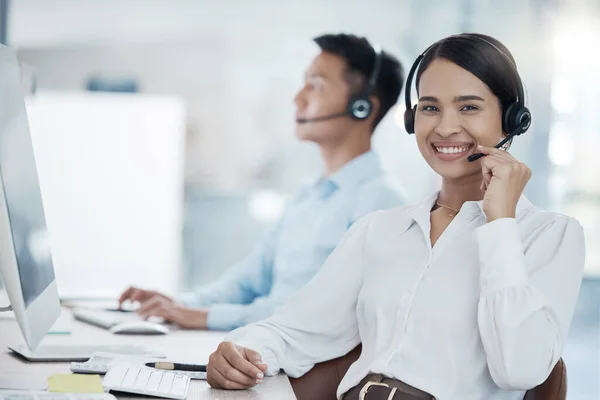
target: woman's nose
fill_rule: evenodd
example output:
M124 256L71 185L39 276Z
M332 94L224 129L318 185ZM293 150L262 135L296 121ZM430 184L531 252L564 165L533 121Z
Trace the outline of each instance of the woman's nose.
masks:
M456 113L452 112L447 112L442 114L438 124L436 125L435 132L443 137L448 137L452 135L460 132L462 128L461 129L460 121Z

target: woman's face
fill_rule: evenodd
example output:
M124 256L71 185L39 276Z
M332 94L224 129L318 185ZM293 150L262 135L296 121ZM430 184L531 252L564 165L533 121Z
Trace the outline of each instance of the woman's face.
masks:
M419 150L432 169L441 176L448 179L458 179L481 173L480 161L467 162L468 156L478 152L476 145L495 146L502 138L502 114L499 100L483 82L471 73L446 59L439 58L432 61L420 77L419 92L415 123L415 131Z

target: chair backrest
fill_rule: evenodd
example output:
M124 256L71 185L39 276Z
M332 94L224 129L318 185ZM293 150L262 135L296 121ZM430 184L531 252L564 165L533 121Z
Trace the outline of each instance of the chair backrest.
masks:
M567 374L566 367L563 360L561 358L551 372L551 373L545 382L533 389L527 391L524 400L565 400L567 392Z
M291 384L298 400L336 400L336 394L337 388L343 377L349 368L358 358L361 352L361 347L360 345L345 356L326 362L315 365L316 366L300 378L290 378ZM524 400L566 400L566 394L567 383L566 372L566 368L561 358L554 368L547 380L539 386L526 392Z

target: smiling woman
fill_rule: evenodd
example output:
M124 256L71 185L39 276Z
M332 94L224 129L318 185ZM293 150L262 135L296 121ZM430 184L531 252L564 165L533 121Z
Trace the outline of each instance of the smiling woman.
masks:
M443 161L455 161L475 152L478 144L491 147L495 145L508 135L520 134L526 131L531 121L531 114L524 106L522 86L514 60L506 48L498 41L488 36L480 35L472 35L472 42L467 44L459 51L451 45L435 44L422 55L422 59L417 74L416 85L420 96L418 104L413 111L414 130L422 132L435 131L435 137L426 137L419 135L417 139L421 152L432 168L439 173L440 166L431 162L433 157ZM478 172L478 165L463 164L463 166L473 172ZM450 84L440 85L440 80L447 80ZM502 148L507 150L511 142L507 142ZM436 95L432 95L432 90L436 91ZM462 40L457 36L456 41Z
M207 374L217 369L239 383L251 366L262 366L269 376L283 369L289 376L300 377L316 364L343 356L362 342L362 351L338 387L337 397L344 400L412 399L516 400L545 380L560 359L580 287L584 261L584 239L580 224L569 216L538 210L522 194L532 172L506 151L492 147L512 132L526 130L530 120L518 89L520 80L512 55L497 39L477 34L460 34L436 41L412 67L410 77L421 61L416 77L419 102L414 108L409 104L406 112L407 132L415 131L419 150L432 169L442 177L442 188L418 204L370 214L352 226L315 278L271 318L232 332L211 358ZM468 156L478 153L485 155L471 163ZM343 285L330 286L343 276Z

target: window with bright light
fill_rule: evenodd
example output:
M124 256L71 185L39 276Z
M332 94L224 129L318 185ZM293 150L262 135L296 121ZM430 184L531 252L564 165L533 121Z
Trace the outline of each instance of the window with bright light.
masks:
M584 227L587 246L586 273L590 275L600 275L600 234L600 157L598 153L600 146L600 114L597 109L600 99L600 54L597 50L600 39L600 20L588 15L564 15L557 25L556 35L553 42L553 73L551 103L553 110L553 119L550 132L549 156L553 165L549 185L551 200L555 210L576 217Z

